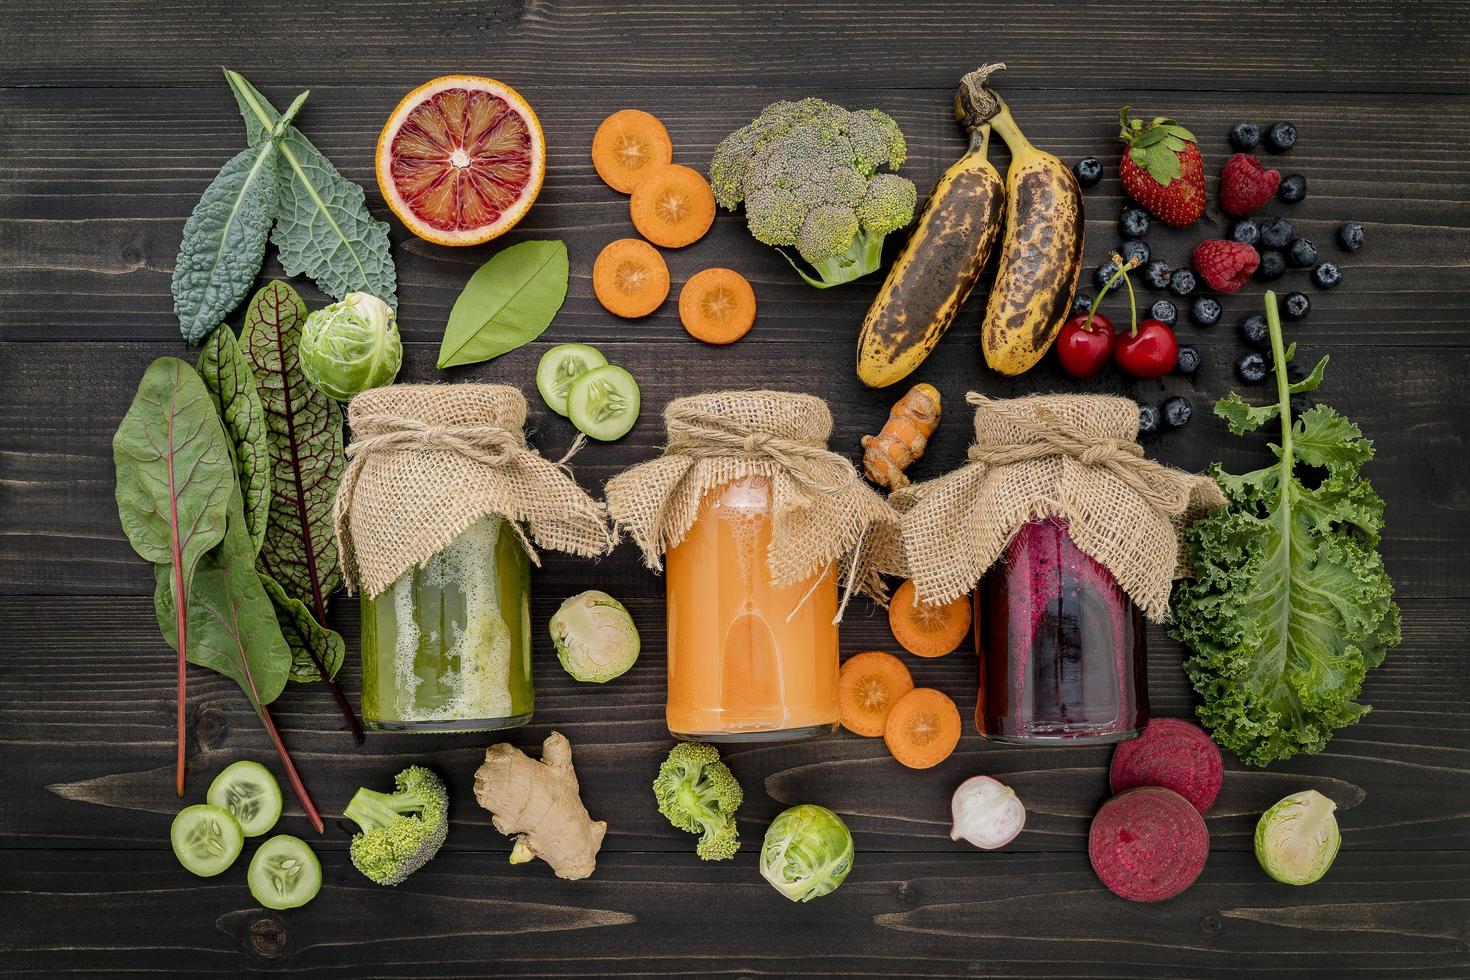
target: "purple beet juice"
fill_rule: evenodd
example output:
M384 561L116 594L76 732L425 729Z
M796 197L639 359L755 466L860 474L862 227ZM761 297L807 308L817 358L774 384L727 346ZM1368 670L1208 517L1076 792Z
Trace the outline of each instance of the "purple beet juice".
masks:
M975 630L981 669L977 722L982 734L994 740L1023 744L1075 744L1116 742L1138 735L1148 720L1143 616L1105 567L1076 548L1063 520L1048 517L1022 526L1002 557L984 577L974 599Z

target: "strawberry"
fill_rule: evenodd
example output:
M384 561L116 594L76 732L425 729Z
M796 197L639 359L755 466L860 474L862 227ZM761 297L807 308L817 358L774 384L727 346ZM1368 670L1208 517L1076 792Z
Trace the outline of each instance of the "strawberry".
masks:
M1228 159L1222 170L1219 197L1222 209L1230 215L1241 217L1249 214L1269 201L1276 193L1282 177L1278 170L1266 170L1258 159L1248 153L1236 153Z
M1121 162L1120 173L1123 187L1132 198L1171 227L1184 227L1199 219L1205 208L1205 191L1202 159L1192 133L1167 117L1159 117L1148 123L1128 119L1129 106L1124 106L1119 113L1121 128L1119 137L1128 147Z
M1202 279L1212 288L1220 292L1232 293L1238 290L1248 281L1259 265L1259 255L1252 246L1237 242L1222 240L1206 240L1197 246L1193 254L1193 264Z

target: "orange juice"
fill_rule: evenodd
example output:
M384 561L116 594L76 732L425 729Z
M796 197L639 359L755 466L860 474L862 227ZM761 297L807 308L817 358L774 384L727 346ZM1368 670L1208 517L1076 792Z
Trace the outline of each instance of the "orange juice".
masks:
M772 584L766 557L771 538L771 486L763 476L748 476L706 493L699 514L683 540L667 552L668 680L667 725L676 736L716 741L802 738L834 731L837 723L838 638L836 577L830 567L813 578L779 589Z

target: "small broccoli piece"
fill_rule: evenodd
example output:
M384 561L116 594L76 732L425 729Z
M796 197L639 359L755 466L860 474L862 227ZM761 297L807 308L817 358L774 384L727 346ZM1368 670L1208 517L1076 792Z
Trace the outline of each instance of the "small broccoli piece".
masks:
M412 766L397 774L395 781L396 792L389 794L360 787L343 814L358 824L362 831L354 836L350 845L350 856L353 863L364 875L382 886L399 884L430 860L444 843L448 828L448 799L444 784L432 770L418 766Z
M660 812L678 829L701 834L695 853L703 860L724 860L732 857L739 848L735 812L743 801L743 791L731 771L720 759L717 749L708 744L688 742L677 744L661 765L653 786Z
M812 285L825 287L847 282L878 269L884 237L912 221L917 194L911 181L879 169L895 169L906 160L906 145L895 120L875 108L852 112L816 98L770 104L754 121L726 137L716 150L709 173L717 202L731 210L745 203L749 230L758 241L775 246L792 246L817 273L815 278L793 260L792 265Z

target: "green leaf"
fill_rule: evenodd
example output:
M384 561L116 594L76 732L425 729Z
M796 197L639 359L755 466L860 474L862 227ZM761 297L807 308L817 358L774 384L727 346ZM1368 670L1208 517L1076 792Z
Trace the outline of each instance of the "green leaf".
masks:
M1324 355L1318 362L1307 377L1300 381L1290 384L1288 389L1291 394L1299 394L1318 390L1324 378L1325 368L1330 360L1330 356Z
M274 144L265 142L248 147L226 163L205 191L185 225L171 284L175 310L185 340L196 345L245 298L263 261L268 233L278 204L277 153Z
M558 240L520 242L498 253L476 271L453 306L436 365L441 368L487 361L532 341L547 328L565 300L569 270L567 246Z
M356 290L377 296L396 310L396 273L389 249L388 226L368 213L363 188L343 178L325 156L291 123L291 111L284 117L239 72L224 71L241 112L250 142L269 138L280 152L278 217L271 234L287 276L307 275L325 292L338 300ZM305 96L304 92L291 107L297 109Z
M268 523L272 476L268 435L264 411L253 372L231 328L223 323L209 335L202 348L196 366L229 439L231 454L244 501L244 515L255 552L260 550Z
M1165 145L1155 145L1145 149L1146 159L1142 166L1156 182L1165 187L1181 175L1181 166L1179 156Z
M1225 419L1231 432L1238 435L1256 430L1279 415L1279 406L1275 403L1259 407L1250 406L1234 392L1230 392L1227 396L1216 404L1214 411L1217 416Z
M258 714L283 691L292 656L275 616L275 611L255 569L253 549L245 523L242 500L237 490L231 497L228 527L224 540L201 559L189 595L187 616L190 638L187 661L231 678L239 685ZM157 570L154 610L165 639L176 648L177 644L173 600L165 580L166 570Z
M276 617L291 652L289 680L296 682L310 682L324 679L317 663L325 667L329 678L334 677L344 662L346 652L345 643L340 634L317 623L306 605L285 593L284 589L273 579L261 573L262 583L274 606Z
M1275 417L1282 426L1277 464L1236 478L1215 472L1231 506L1196 523L1184 536L1195 577L1176 584L1168 632L1192 651L1184 667L1202 701L1198 716L1217 740L1249 764L1261 766L1304 752L1320 751L1337 729L1358 720L1369 708L1357 702L1366 675L1400 639L1399 611L1392 600L1392 584L1376 551L1384 506L1359 469L1372 458L1372 445L1351 422L1326 406L1316 406L1292 422L1289 387L1284 380L1286 357L1274 295L1267 294L1267 314L1278 381L1277 404L1253 410L1233 395L1216 409L1243 432ZM1298 462L1328 469L1328 476L1309 489L1295 476ZM1304 384L1320 384L1324 364L1320 363Z
M326 598L340 587L342 579L332 524L332 505L345 465L342 436L342 416L336 402L309 382L299 366L299 342L307 311L299 296L287 284L274 280L256 293L248 307L240 341L256 378L265 415L273 469L269 521L259 557L260 570L277 581L288 595L306 604L319 623L326 620Z
M119 425L112 443L116 477L116 498L122 527L136 553L158 567L172 596L187 595L201 557L225 537L229 502L236 483L226 437L205 387L195 370L182 360L166 357L154 361L146 370L130 408Z

